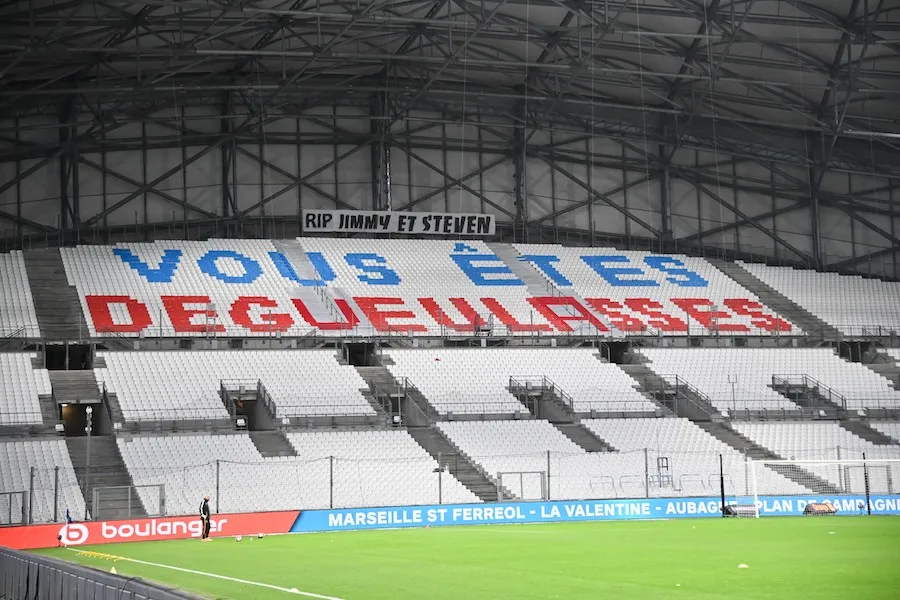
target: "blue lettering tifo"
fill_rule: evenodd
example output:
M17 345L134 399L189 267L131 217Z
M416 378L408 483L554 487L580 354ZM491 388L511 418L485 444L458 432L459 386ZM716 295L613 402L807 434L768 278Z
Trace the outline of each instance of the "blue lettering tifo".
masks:
M111 252L150 283L170 283L172 280L179 266L182 255L182 251L177 249L165 249L157 268L152 268L145 262L134 254L130 249L124 248L113 248Z
M453 252L459 252L476 253L479 251L475 248L467 245L463 243L456 243L454 246Z
M524 282L514 276L510 268L494 254L450 254L451 258L476 286L525 286ZM507 275L512 277L486 278L486 274ZM479 266L474 263L495 263L497 266Z
M268 252L269 256L280 275L286 279L304 287L315 287L324 286L335 279L335 274L322 254L318 252L307 252L306 254L317 273L321 279L302 279L297 273L293 266L284 254L277 252Z
M560 258L552 255L522 255L519 259L524 262L529 262L542 271L555 285L569 287L574 284L553 266L553 263L560 262Z
M681 287L707 287L710 283L698 274L687 269L682 261L670 256L647 256L643 259L647 266L672 276L665 278L668 282Z
M385 266L387 262L385 258L374 253L349 253L344 256L347 264L359 270L363 273L357 276L361 282L371 285L385 285L394 286L399 284L401 280L398 274L391 269Z
M607 281L610 285L618 287L659 287L659 283L653 280L643 279L622 279L621 276L630 275L646 275L641 269L630 267L625 267L619 268L607 266L606 262L618 264L630 262L627 256L621 255L611 255L607 256L599 255L588 255L580 257L587 265Z
M258 262L240 253L230 250L210 250L197 261L199 268L203 273L229 284L247 284L252 283L262 275L262 269ZM227 259L231 260L241 265L244 272L240 275L232 275L222 271L219 266L218 261Z

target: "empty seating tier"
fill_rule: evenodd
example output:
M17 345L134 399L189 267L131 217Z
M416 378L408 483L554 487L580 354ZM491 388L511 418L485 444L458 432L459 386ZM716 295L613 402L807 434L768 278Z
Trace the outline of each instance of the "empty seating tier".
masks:
M793 348L661 349L641 349L650 362L647 366L659 375L678 375L707 395L718 409L724 413L733 410L797 410L798 406L772 388L780 382L817 389L824 394L827 388L833 391L832 400L846 404L847 410L881 409L900 409L900 394L890 386L888 380L860 364L844 361L828 348L797 349Z
M227 419L229 415L219 391L224 383L229 388L243 385L252 390L260 380L274 402L276 417L310 415L375 415L374 411L360 391L366 384L353 367L340 365L332 351L260 350L237 351L117 352L102 353L107 367L94 369L99 383L116 395L126 422L191 419Z
M439 498L446 502L477 502L477 498L452 477L444 473L440 497L438 489L437 464L405 431L336 431L288 434L289 440L298 453L297 457L263 458L247 434L216 435L138 436L129 441L119 438L119 447L136 485L164 485L167 514L194 514L201 498L216 491L218 469L218 496L215 500L221 513L275 510L337 508L364 506L402 505L437 503ZM153 488L142 488L142 500L150 513L158 510L158 491Z
M12 510L12 523L20 523L28 519L28 492L33 489L33 501L30 517L35 523L62 521L68 508L73 518L80 520L85 518L85 501L77 479L65 441L58 438L32 441L12 440L0 440L0 492L24 492L24 494L0 494L0 524L8 524ZM32 467L34 479L32 483Z
M0 339L7 337L23 337L36 338L41 336L22 251L14 251L9 253L0 254Z
M549 380L571 400L575 412L655 412L656 406L635 390L635 381L616 366L599 360L592 349L533 349L511 348L483 349L439 349L391 350L388 355L395 362L387 367L395 377L407 377L441 413L527 413L522 404L509 392L511 381L541 385L542 378Z
M835 422L781 422L775 423L753 422L734 422L733 427L744 436L771 450L786 460L830 461L839 460L861 460L864 453L866 459L900 459L900 446L878 446L853 434ZM865 475L862 463L843 465L811 462L800 464L802 468L826 480L843 492L860 494L866 491ZM871 493L900 493L900 463L894 463L888 466L874 462L868 466Z
M753 494L752 477L746 456L710 435L685 418L639 418L635 419L590 419L582 422L587 428L622 452L632 452L647 449L650 472L648 482L654 495L665 496L717 496L720 492L719 469L719 454L723 456L723 468L726 494L745 497ZM802 494L811 491L769 469L758 468L756 475L759 494Z
M740 262L742 266L751 274L817 317L848 335L886 335L891 331L900 331L900 282L887 282L875 279L783 267L775 267L759 264Z
M47 370L34 367L32 363L36 355L28 353L0 353L0 411L0 425L29 425L42 423L42 418L39 395L52 395L52 388Z
M635 482L644 480L644 453L621 454L617 453L587 453L546 420L523 421L471 421L441 422L437 426L461 451L481 466L494 480L519 499L536 500L548 497L552 499L589 499L639 496L625 483L616 479L616 475L622 473L632 474Z

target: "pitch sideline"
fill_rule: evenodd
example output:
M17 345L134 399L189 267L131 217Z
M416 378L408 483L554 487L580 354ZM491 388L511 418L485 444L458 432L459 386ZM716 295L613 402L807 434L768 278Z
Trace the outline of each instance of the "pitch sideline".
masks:
M296 588L289 588L222 575L152 562L115 555L104 554L103 557L116 561L122 561L181 572L244 584L279 591L285 593L324 600L345 600L340 598L308 592L301 591ZM76 553L88 556L100 554L87 551L82 551L70 548L66 548Z

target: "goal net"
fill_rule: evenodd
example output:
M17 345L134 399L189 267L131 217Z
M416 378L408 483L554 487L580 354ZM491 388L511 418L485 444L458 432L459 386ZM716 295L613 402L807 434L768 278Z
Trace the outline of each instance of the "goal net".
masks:
M876 514L897 511L900 507L900 458L878 459L815 460L760 460L751 462L751 481L753 496L753 514L748 516L791 515Z

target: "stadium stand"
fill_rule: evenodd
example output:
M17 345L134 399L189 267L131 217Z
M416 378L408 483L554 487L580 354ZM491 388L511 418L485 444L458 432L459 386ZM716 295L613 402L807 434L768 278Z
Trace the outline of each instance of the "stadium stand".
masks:
M841 460L862 459L864 454L866 459L900 459L900 445L890 446L879 446L859 437L833 422L734 422L733 427L744 436L770 449L783 458L789 460ZM804 463L803 467L846 492L861 493L865 491L862 465L844 468L831 464ZM870 469L870 484L873 491L879 493L897 493L900 489L900 467L878 468L873 464Z
M643 348L640 352L651 362L647 365L659 375L678 374L705 393L724 415L733 410L795 410L799 407L772 389L774 376L784 376L802 382L805 375L809 386L817 382L829 388L844 398L847 410L859 410L884 408L895 409L900 408L900 394L890 386L889 381L858 363L852 363L841 359L830 348L697 348L688 350L678 349ZM729 375L737 379L734 386L729 382Z
M587 428L622 452L652 450L649 457L654 473L650 478L650 483L660 489L658 495L665 495L667 491L675 495L715 495L720 492L718 456L722 454L726 493L742 496L751 495L752 489L746 456L710 435L687 419L677 418L637 418L633 419L591 419L582 421ZM760 490L770 494L801 494L810 491L770 469L758 469L757 484Z
M830 325L849 335L858 335L866 333L884 335L900 330L900 283L833 273L824 273L787 267L775 267L762 264L740 262L742 266L753 275Z
M368 387L353 367L339 365L333 352L305 350L299 351L246 350L242 351L188 351L102 352L107 367L95 369L98 381L116 395L126 421L147 421L193 419L228 419L229 415L219 394L223 381L239 381L253 388L260 380L274 401L277 416L320 415L375 415L374 410L359 390Z
M561 499L632 497L636 494L643 495L644 454L587 453L548 422L543 420L524 421L469 421L439 422L438 427L461 451L483 467L486 472L517 498L531 500L544 498ZM540 473L550 472L548 491Z
M689 329L701 335L711 332L746 335L769 335L774 331L801 333L795 327L761 304L758 298L703 259L679 255L662 256L644 252L623 251L612 248L570 248L552 245L514 244L523 257L538 265L539 270L561 291L572 290L585 299L592 308L605 316L612 326L626 332L649 330L666 335L685 335Z
M167 514L193 514L200 498L216 489L217 461L219 476L218 504L220 512L241 512L302 508L307 509L337 507L378 506L438 503L438 479L434 471L439 465L404 431L332 431L288 434L289 441L297 451L297 457L263 457L246 434L207 435L143 436L118 440L120 450L136 485L165 485ZM450 476L441 478L443 502L477 502L478 498ZM144 504L150 514L158 514L158 493L154 488L140 488ZM334 474L334 489L330 488L330 468Z
M654 412L657 407L634 389L634 381L615 365L600 361L593 349L533 349L511 348L485 349L455 349L440 348L423 350L391 350L388 354L393 363L387 367L395 377L408 377L440 413L502 413L525 412L522 405L509 391L511 378L527 383L546 377L570 398L575 412Z
M36 338L40 336L40 330L22 252L18 251L0 254L0 339L8 337L21 337Z
M42 368L35 368L32 364L37 355L30 353L0 353L0 411L0 425L30 425L43 423L39 396L53 394L48 371Z
M0 492L26 492L23 508L22 496L0 495L0 524L17 523L29 510L27 497L33 489L33 502L30 515L34 522L61 521L69 508L74 518L80 519L85 516L85 502L64 439L44 439L40 440L0 440ZM33 488L30 479L34 468ZM10 522L10 509L13 518Z

